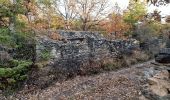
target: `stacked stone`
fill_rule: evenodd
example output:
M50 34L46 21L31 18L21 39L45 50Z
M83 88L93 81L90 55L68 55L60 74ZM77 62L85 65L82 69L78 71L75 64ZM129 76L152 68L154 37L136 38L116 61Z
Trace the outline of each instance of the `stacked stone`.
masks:
M139 44L133 39L129 40L110 40L105 38L100 34L97 32L74 32L58 31L60 32L56 32L62 37L62 39L57 41L49 38L45 36L39 36L37 41L38 41L36 48L37 56L37 61L40 59L39 54L42 50L47 49L51 52L52 58L50 61L52 65L52 66L59 68L59 70L65 70L68 72L73 72L83 70L93 66L94 68L100 66L101 62L104 60L114 59L115 58L121 54L128 52L132 52L135 49L139 48Z

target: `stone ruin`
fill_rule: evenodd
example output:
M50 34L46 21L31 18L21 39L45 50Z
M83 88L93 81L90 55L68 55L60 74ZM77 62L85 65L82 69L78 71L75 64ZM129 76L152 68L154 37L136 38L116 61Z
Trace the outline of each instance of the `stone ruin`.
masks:
M117 57L119 57L123 55L124 54L131 54L134 49L139 49L139 43L135 39L123 40L111 40L107 39L99 33L97 32L81 32L77 31L73 32L60 31L56 33L58 33L62 39L58 40L53 40L46 36L41 36L37 37L38 41L36 48L37 56L37 61L40 61L41 59L40 55L43 50L49 51L51 56L49 62L51 63L48 65L52 66L56 71L57 67L59 71L63 70L68 73L79 73L80 71L87 70L92 67L95 69L96 68L100 66L102 66L102 62L106 62Z

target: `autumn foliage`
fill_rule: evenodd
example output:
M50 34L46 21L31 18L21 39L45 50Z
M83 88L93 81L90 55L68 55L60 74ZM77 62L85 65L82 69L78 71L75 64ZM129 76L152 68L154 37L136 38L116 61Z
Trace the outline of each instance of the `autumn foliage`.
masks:
M104 24L103 28L107 31L108 35L112 36L112 38L117 38L124 37L124 33L128 31L130 27L130 25L128 25L128 24L124 22L123 17L122 15L118 14L111 14L110 16L109 14L109 19L102 23Z

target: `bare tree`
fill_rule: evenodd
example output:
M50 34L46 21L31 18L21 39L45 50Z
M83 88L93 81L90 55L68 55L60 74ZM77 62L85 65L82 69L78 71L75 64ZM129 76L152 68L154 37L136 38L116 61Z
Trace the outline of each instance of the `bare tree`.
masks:
M66 29L70 29L70 23L75 20L75 19L80 20L81 24L81 29L85 31L89 29L93 26L98 25L100 21L106 17L108 13L107 14L108 2L109 4L108 0L56 0L54 1L55 7L56 9L59 14L64 17L66 26Z
M70 29L70 26L72 22L77 16L76 7L75 9L76 5L76 0L54 0L53 2L55 9L59 15L63 17L65 20L65 29L68 29L66 30Z
M170 3L170 0L143 0L146 2L154 5L155 6L165 5ZM140 1L138 0L133 0L136 1Z
M81 27L83 31L84 30L85 31L91 28L92 26L97 25L107 16L108 12L107 9L108 11L107 7L108 9L108 0L77 0L77 12L79 16L80 20L82 23Z

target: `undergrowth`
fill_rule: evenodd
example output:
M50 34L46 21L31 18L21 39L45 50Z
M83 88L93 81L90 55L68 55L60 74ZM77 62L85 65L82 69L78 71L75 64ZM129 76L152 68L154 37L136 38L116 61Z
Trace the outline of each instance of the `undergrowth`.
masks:
M18 84L18 83L23 82L26 78L27 80L27 74L29 69L32 64L32 62L28 61L16 60L13 60L9 61L7 65L2 66L1 64L0 69L0 90L10 89L14 89Z

